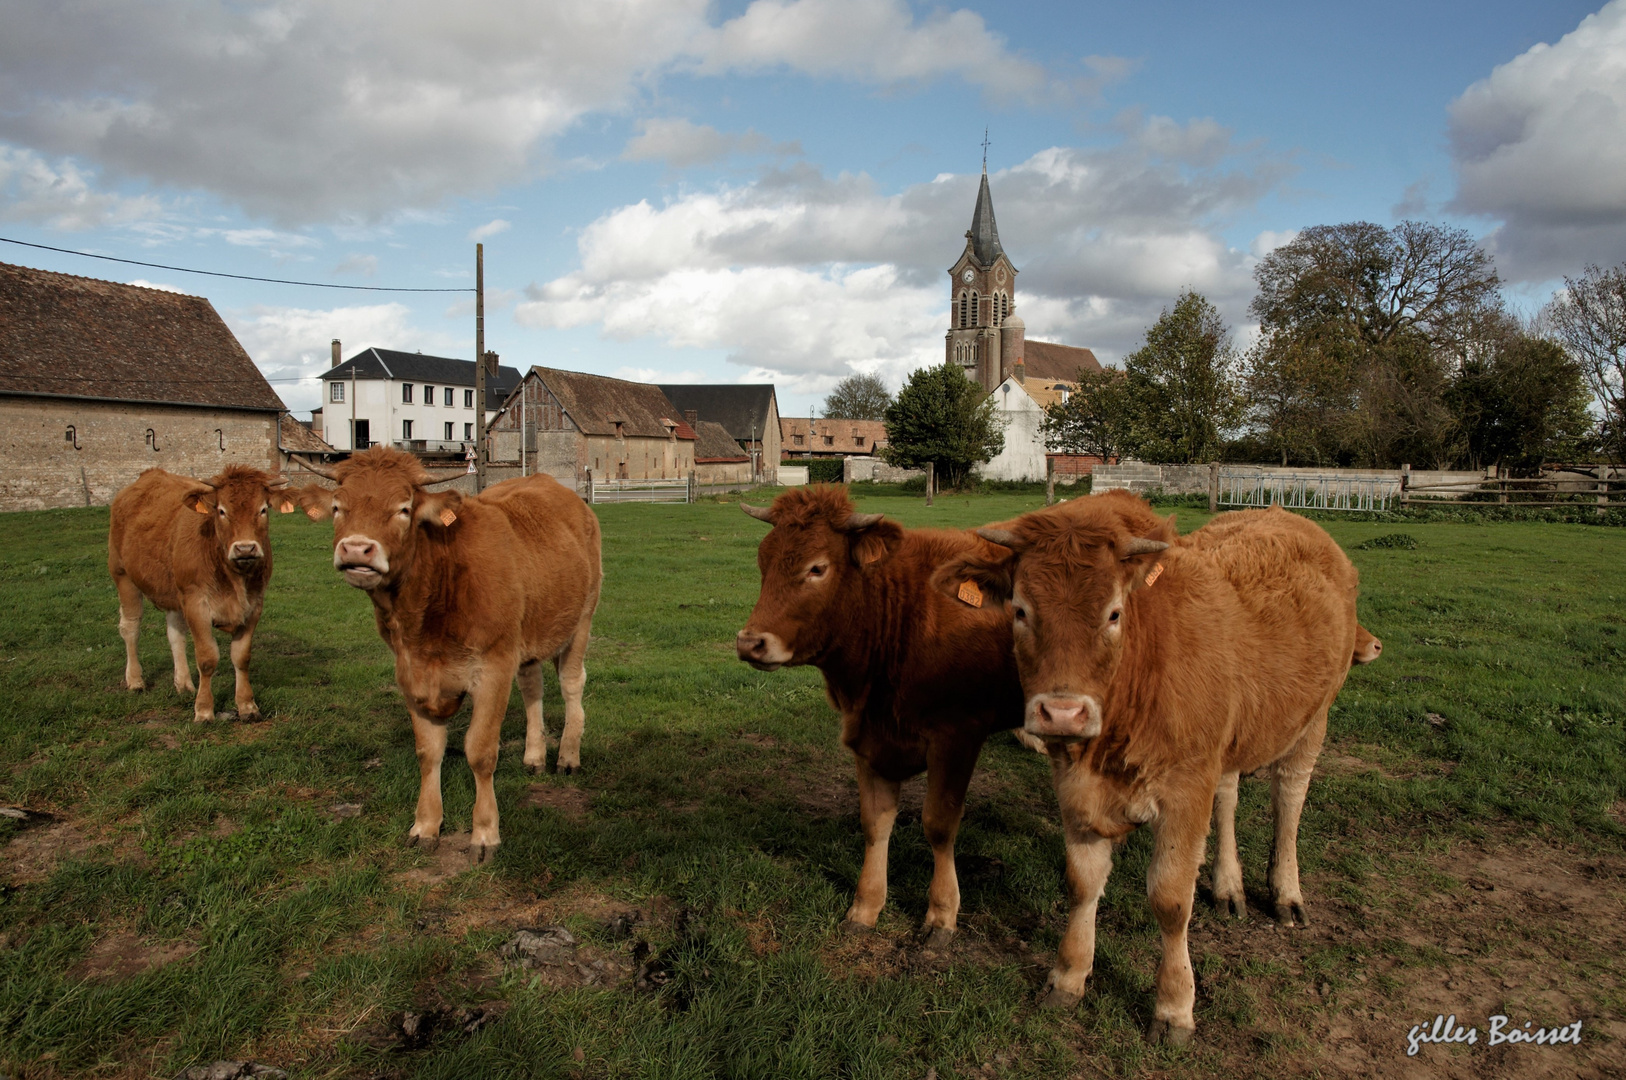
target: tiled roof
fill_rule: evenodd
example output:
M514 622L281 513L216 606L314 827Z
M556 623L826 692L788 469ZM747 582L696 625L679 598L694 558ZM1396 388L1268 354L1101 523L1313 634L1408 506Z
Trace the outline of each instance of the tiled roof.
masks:
M773 384L662 384L657 388L677 407L679 417L689 410L695 410L699 420L720 423L735 441L763 438L764 425L769 421L770 406L776 402Z
M656 386L590 374L535 366L531 369L558 400L561 407L582 432L591 435L615 435L617 422L622 423L622 433L628 436L666 438L669 432L668 422L679 439L695 439L697 434L684 420L683 415Z
M696 463L708 462L750 461L749 456L719 423L707 421L697 421L694 429L698 435L694 450Z
M323 380L352 378L352 368L356 379L391 379L406 382L474 388L476 372L473 361L379 348L364 349L321 374ZM487 406L495 410L519 384L522 374L516 367L499 366L498 376L487 383Z
M887 444L885 424L881 421L828 418L818 419L793 417L780 419L781 445L784 452L795 453L801 450L836 452L847 454L868 454L878 446ZM793 440L796 435L804 436L805 441L799 445ZM827 435L834 441L827 447L822 440Z
M282 449L293 452L326 454L338 452L311 429L293 418L291 414L285 414L280 418L280 439Z
M1101 371L1101 366L1091 350L1087 348L1069 346L1034 340L1029 338L1024 341L1024 354L1025 376L1028 382L1051 380L1076 381L1081 367L1093 371Z
M270 411L285 409L280 399L206 298L0 263L0 393L51 395L133 402L161 402Z

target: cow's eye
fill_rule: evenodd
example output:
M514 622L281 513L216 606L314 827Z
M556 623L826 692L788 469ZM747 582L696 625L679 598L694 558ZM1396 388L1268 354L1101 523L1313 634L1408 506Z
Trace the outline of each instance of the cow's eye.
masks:
M1117 608L1110 613L1108 621L1112 625L1117 625L1120 621L1122 612Z
M1019 604L1014 606L1014 618L1018 621L1025 621L1027 617L1026 609Z
M335 503L332 507L332 513L336 516L342 513L342 509L339 505Z
M217 512L221 518L226 518L226 512L223 507L217 507Z
M260 511L260 515L263 516L267 515L268 511L268 506L262 506Z
M398 511L399 515L410 517L411 510L410 506L404 506Z
M818 564L809 568L808 575L811 578L819 578L825 575L828 569L827 565Z

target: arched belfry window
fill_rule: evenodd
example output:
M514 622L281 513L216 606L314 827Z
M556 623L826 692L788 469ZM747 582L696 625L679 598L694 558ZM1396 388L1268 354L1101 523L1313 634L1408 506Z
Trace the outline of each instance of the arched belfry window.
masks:
M968 325L967 321L968 315L968 292L962 291L960 295L959 316L959 327L964 328Z
M971 325L974 326L980 325L980 296L974 289L970 295L971 319Z

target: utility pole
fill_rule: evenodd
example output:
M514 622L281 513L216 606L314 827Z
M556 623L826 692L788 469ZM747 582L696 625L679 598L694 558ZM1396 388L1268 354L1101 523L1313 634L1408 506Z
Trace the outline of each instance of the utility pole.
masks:
M351 407L350 436L351 445L350 449L353 453L360 449L357 445L356 434L356 408L356 368L353 364L350 370L351 377L349 390Z
M476 243L475 366L476 393L475 450L476 475L475 484L477 492L483 491L486 481L486 389L487 385L483 319L483 243Z

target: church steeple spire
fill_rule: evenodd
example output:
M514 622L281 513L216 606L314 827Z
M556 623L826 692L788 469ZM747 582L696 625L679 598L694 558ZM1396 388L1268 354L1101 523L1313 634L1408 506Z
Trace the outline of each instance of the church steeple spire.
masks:
M984 266L990 266L997 257L1003 253L995 220L985 162L970 231L975 257Z

